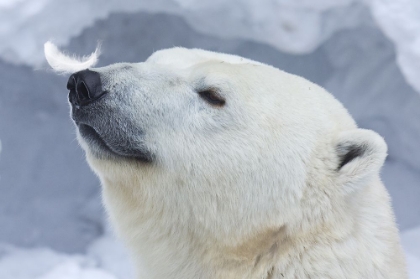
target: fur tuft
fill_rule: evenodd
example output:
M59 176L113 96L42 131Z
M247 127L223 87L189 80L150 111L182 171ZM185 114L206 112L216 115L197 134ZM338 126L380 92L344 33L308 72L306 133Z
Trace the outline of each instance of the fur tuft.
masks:
M80 58L67 56L60 51L52 42L49 41L44 44L44 53L48 64L52 67L54 71L61 73L71 73L86 69L93 66L97 63L100 54L100 50L99 45L96 49L91 55Z

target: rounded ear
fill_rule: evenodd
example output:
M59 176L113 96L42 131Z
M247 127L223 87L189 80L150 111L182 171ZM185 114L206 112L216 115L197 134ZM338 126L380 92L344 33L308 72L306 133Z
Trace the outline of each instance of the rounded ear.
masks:
M364 129L355 129L352 130L341 132L338 136L336 147L338 162L336 170L339 182L345 192L349 193L354 191L370 182L371 179L377 177L387 155L387 146L384 140L380 135L373 131Z

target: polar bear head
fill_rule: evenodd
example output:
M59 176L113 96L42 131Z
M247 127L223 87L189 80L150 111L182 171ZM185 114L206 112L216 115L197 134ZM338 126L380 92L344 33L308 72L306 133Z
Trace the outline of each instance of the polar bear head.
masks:
M71 115L77 128L79 141L86 153L89 164L102 181L105 205L119 232L136 252L146 254L150 265L169 260L179 262L189 254L182 249L193 245L203 252L218 248L225 255L256 262L256 257L268 257L279 237L292 239L292 235L303 235L317 232L331 223L347 226L354 219L345 217L350 207L349 200L376 179L386 156L386 145L381 137L373 131L359 129L344 107L322 88L300 77L286 73L270 66L236 56L216 53L195 49L174 48L156 52L144 63L123 63L80 71L71 75L68 84Z

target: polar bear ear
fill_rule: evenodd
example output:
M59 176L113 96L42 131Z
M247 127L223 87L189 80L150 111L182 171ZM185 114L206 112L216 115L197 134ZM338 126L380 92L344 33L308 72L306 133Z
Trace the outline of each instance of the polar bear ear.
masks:
M343 190L348 193L353 191L369 182L373 178L379 174L380 169L383 165L387 154L387 146L383 138L378 134L370 130L360 129L355 129L353 130L341 132L338 137L336 148L338 162L336 170L338 175L339 184L344 186Z

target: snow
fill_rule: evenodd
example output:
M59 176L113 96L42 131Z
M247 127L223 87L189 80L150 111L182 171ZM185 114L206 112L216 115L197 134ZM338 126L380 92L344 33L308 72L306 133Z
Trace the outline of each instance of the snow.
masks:
M44 42L50 39L54 39L55 43L61 45L67 44L71 37L80 33L82 29L92 24L95 20L107 17L111 12L122 11L142 11L165 12L183 16L198 31L219 36L250 39L270 44L284 51L294 53L307 53L312 51L338 30L353 27L364 22L361 19L364 12L355 0L327 0L314 2L306 0L295 1L287 0L278 1L264 0L258 2L237 0L227 1L204 1L176 0L144 1L128 0L124 1L112 0L104 2L99 0L86 1L80 0L47 0L33 1L29 0L11 1L0 2L0 36L0 56L7 61L18 63L27 63L37 66L42 64L42 47ZM66 8L77 6L76 10Z
M83 153L75 139L74 128L69 118L65 86L66 78L56 76L46 71L32 71L44 67L43 45L49 38L72 54L85 55L94 51L98 40L102 40L103 55L99 60L100 66L121 61L134 62L143 60L155 50L175 46L198 47L240 55L279 67L289 72L303 76L323 86L343 102L360 126L378 131L386 140L389 147L389 155L382 172L382 177L391 195L408 261L411 279L420 279L420 152L418 142L420 135L420 96L413 89L419 91L419 2L415 0L392 1L378 0L282 0L240 1L206 1L178 0L138 1L23 0L0 0L0 134L2 149L0 156L0 243L0 279L18 278L72 278L125 279L132 278L132 268L124 250L107 229L104 220L97 179L86 164Z
M49 248L35 248L29 249L19 248L4 244L0 246L0 278L5 279L133 279L133 268L121 244L112 236L107 234L92 243L85 254L67 254L55 251Z
M412 254L408 253L406 255L408 270L409 279L419 279L420 277L420 257L411 255Z
M214 1L171 0L147 1L125 0L127 1L112 0L104 2L99 0L84 1L80 0L41 0L37 1L25 0L0 0L0 57L14 63L27 63L39 67L43 62L41 54L43 43L51 39L57 44L64 45L68 43L70 38L78 34L86 27L92 25L94 21L106 17L112 12L120 11L131 12L137 11L164 12L180 15L198 31L227 38L242 38L267 43L289 53L308 53L313 51L339 30L353 28L371 23L365 21L365 6L369 7L381 29L397 45L398 63L409 83L420 93L420 80L418 76L420 61L420 7L420 2L416 0L389 1L377 0L325 0L321 1L299 0L284 0L274 1L270 0L252 1L235 0L229 1L220 0Z
M70 260L56 267L51 271L44 275L36 278L39 279L58 279L56 278L65 279L93 279L91 278L98 279L116 279L116 277L104 271L100 270L96 268L85 268L81 267L78 263Z
M47 248L32 249L30 250L8 247L3 247L2 251L3 255L0 261L0 278L9 279L54 279L65 279L69 278L74 279L90 278L107 279L116 278L108 273L95 267L95 262L91 259L81 255L66 255L58 253Z
M70 38L79 34L84 28L93 24L95 20L107 17L111 12L122 11L134 11L138 10L151 11L167 11L168 1L143 1L129 0L125 1L113 0L108 1L94 0L89 1L77 0L39 0L35 1L27 0L13 1L2 0L0 7L0 57L9 62L29 64L38 68L44 62L44 58L42 54L43 44L52 38L56 44L63 45L67 44Z
M405 231L401 234L402 244L406 252L406 256L408 268L409 276L410 279L420 279L420 227Z
M405 249L409 273L411 279L420 279L420 227L406 231L402 233L402 244Z
M420 70L420 1L416 0L400 0L396 1L388 0L372 0L370 4L371 9L376 21L385 34L395 43L397 51L397 62L408 82L420 93L420 80L419 76Z

